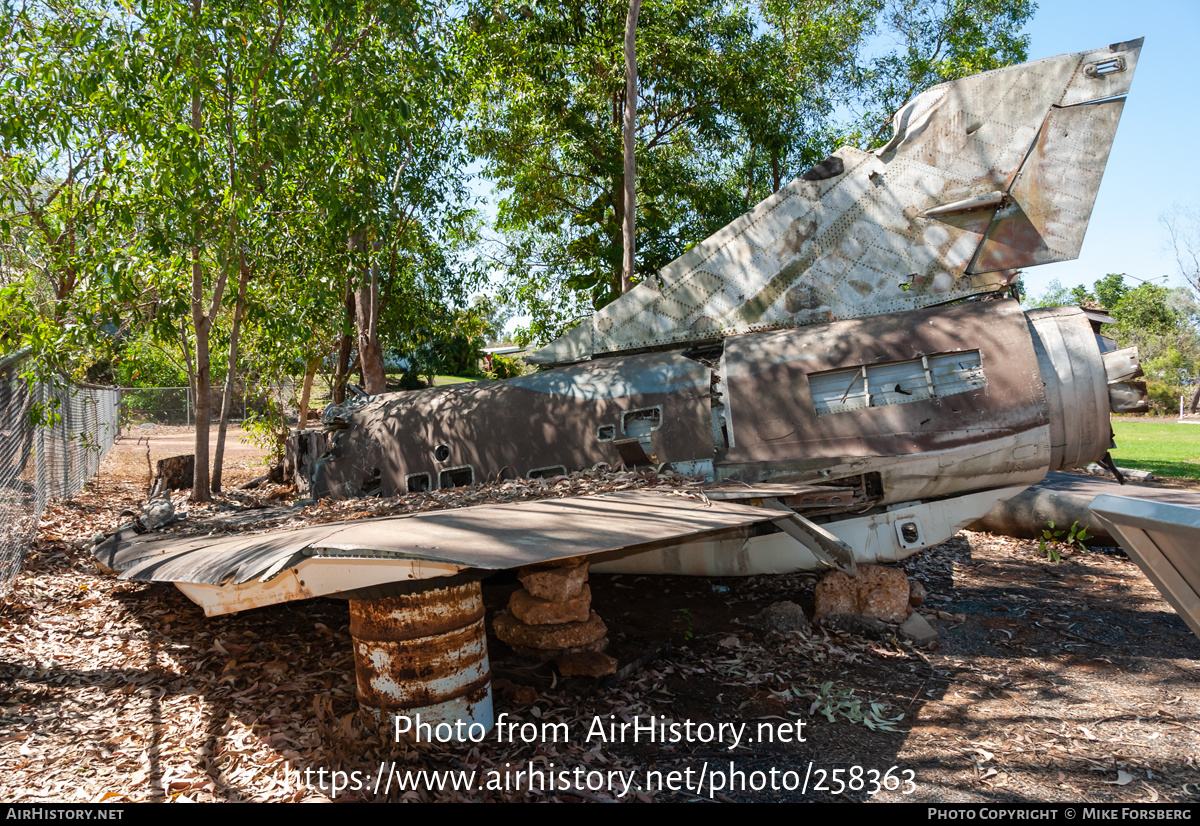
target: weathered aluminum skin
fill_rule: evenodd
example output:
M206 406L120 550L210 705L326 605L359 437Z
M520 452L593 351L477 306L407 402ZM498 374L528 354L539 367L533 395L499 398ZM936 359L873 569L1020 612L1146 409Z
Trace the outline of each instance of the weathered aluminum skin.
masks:
M1082 466L1104 457L1112 443L1112 431L1109 418L1112 407L1108 387L1108 372L1090 324L1082 310L1076 307L1054 307L1030 311L1027 315L1040 371L1045 384L1051 428L1051 448L1050 471Z
M1109 526L1121 545L1195 633L1200 637L1200 509L1146 500L1103 494L1091 503L1091 511Z
M492 729L493 717L490 669L487 652L482 591L478 580L389 597L350 600L350 632L352 637L360 705L382 724L397 716L419 717L421 723L432 725L462 721L464 725L478 724L481 734Z
M717 535L692 539L663 548L601 557L591 563L590 571L597 573L615 573L720 576L743 576L820 570L826 566L804 545L784 531L770 533L739 529ZM883 510L877 509L866 515L844 514L822 523L827 530L853 549L856 563L899 562L919 550L940 544L1004 500L1019 493L1024 485L964 494L944 499L895 505ZM905 527L916 527L916 537L905 538Z
M728 385L727 414L732 426L733 446L719 452L713 466L718 477L748 481L809 481L874 472L881 474L884 503L902 502L973 490L1036 482L1044 476L1050 463L1049 422L1044 387L1026 319L1016 302L1008 300L971 303L729 339L723 361ZM978 351L985 387L906 403L818 415L810 385L811 374L842 368L899 362L961 351ZM1098 419L1106 425L1107 410Z
M776 519L778 515L736 502L713 502L646 491L629 491L613 494L463 508L322 525L255 535L157 536L126 529L111 536L93 552L100 564L127 579L177 583L211 615L386 583L452 576L463 569L501 570L573 556L630 548L646 548Z
M481 382L377 397L347 416L349 428L335 432L329 454L318 463L313 497L347 498L360 495L377 480L385 496L408 491L406 479L415 474L428 474L436 490L443 470L469 467L476 483L491 479L529 476L533 470L549 468L577 470L605 462L615 467L621 460L618 442L626 438L623 414L639 410L661 410L661 423L649 436L648 455L675 460L711 459L710 369L677 353L617 358L596 364L534 374L497 383ZM597 434L605 426L612 428L613 436L603 441Z
M1143 41L1137 41L1031 62L936 86L918 95L894 116L892 141L872 154L846 146L805 174L529 359L538 364L562 364L616 352L657 348L752 331L807 325L927 307L1007 287L1017 268L1074 258L1078 255L1123 104L1118 98L1128 92Z

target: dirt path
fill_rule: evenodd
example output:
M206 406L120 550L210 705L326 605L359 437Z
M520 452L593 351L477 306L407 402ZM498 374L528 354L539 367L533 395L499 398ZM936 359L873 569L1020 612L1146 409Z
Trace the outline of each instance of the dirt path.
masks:
M1058 565L1037 554L1036 544L969 532L909 560L904 567L927 586L941 642L931 651L823 631L783 635L752 630L746 622L776 600L796 601L811 615L814 576L799 575L731 579L593 576L594 607L610 626L611 652L631 673L601 684L557 678L548 666L530 666L489 638L497 713L534 726L563 722L568 736L498 743L495 733L479 745L412 748L383 739L358 719L346 603L320 599L209 619L171 586L124 582L101 575L71 542L111 526L145 482L120 475L136 447L113 455L94 485L74 502L56 505L45 516L38 548L0 610L0 793L10 801L295 800L333 797L328 770L358 771L369 780L384 762L399 769L469 772L499 788L435 789L426 776L411 790L342 789L337 796L349 799L487 800L594 799L689 800L1200 801L1200 643L1131 562L1118 554L1067 554ZM692 742L654 743L588 738L595 725L650 719L692 726ZM580 784L533 792L517 773L532 765L579 772ZM701 723L749 726L735 749L727 738L701 743ZM586 786L591 771L636 773L635 788ZM518 584L503 574L484 585L490 616ZM871 797L871 784L894 766L902 788ZM666 780L678 772L677 791L648 787L644 781ZM704 771L708 787L684 789L688 771L693 782Z
M106 458L102 473L103 484L110 484L117 481L141 484L145 488L155 463L164 458L193 453L195 445L193 428L185 426L157 425L136 425L128 429L119 437ZM265 451L251 441L249 435L238 426L230 426L227 431L223 462L225 478L230 481L246 481L265 472ZM217 430L215 426L210 431L209 448L211 457L215 452Z

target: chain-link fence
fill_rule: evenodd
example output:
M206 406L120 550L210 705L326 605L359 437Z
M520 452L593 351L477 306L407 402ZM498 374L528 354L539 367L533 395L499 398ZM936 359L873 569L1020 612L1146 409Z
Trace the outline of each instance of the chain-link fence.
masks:
M122 423L128 425L152 424L192 426L195 422L195 401L193 391L187 387L125 387L121 389ZM275 385L235 386L231 400L229 421L243 422L251 415L262 415L270 409L281 411L283 415L294 418L296 388L291 384ZM221 409L223 387L213 387L209 395L209 422L218 422Z
M0 535L0 597L7 592L22 564L47 500L74 496L95 473L119 432L120 390L113 388L46 382L29 383L21 376L26 354L18 354L0 360L0 523L5 529ZM39 420L48 424L34 425Z

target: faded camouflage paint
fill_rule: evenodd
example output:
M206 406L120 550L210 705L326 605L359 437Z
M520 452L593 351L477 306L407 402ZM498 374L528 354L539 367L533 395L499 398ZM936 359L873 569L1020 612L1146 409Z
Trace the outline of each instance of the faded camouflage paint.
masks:
M1007 288L1017 268L1077 257L1122 108L1120 97L1128 92L1142 44L1138 41L1036 61L932 87L912 100L895 116L893 140L872 154L847 146L590 318L530 358L537 364L564 364L604 354L682 344L760 330L801 326L921 308Z

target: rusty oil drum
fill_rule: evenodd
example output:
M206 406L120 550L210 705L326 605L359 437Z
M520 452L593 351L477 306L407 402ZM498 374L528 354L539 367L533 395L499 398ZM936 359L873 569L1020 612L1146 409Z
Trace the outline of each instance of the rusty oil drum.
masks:
M486 733L493 725L490 668L487 653L482 590L478 580L398 596L350 600L350 617L360 706L379 723L390 722L397 716L420 717L421 723L479 724Z

